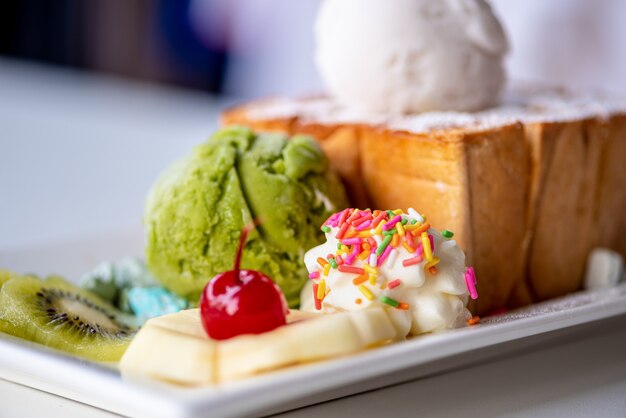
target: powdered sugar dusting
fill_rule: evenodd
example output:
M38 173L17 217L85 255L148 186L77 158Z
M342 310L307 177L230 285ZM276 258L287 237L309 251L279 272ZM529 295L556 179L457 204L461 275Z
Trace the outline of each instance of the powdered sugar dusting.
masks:
M502 114L487 112L466 113L448 112L430 112L417 115L408 116L388 122L387 126L393 130L400 130L415 133L429 133L441 131L448 131L458 129L473 131L482 131L514 124L519 123L519 118L515 117L511 114Z
M256 104L249 105L247 109L247 116L253 120L272 119L279 119L297 117L304 121L331 124L358 124L365 123L378 125L383 124L389 119L386 115L367 113L351 108L343 107L328 97L321 97L319 98L300 99L282 98L274 99Z
M605 119L617 114L626 114L626 99L595 92L576 92L560 88L531 84L516 83L509 86L503 97L501 106L476 113L452 112L431 112L402 116L398 116L368 113L343 106L327 97L300 99L279 98L253 104L247 107L247 117L254 120L292 118L296 117L305 122L329 124L364 124L381 126L393 130L405 131L413 133L427 133L460 129L475 131L485 130L517 123L565 122L589 118L598 118Z
M626 296L626 284L621 284L611 288L592 291L581 291L566 296L535 304L499 315L489 316L481 319L481 323L485 324L504 323L516 320L563 312L573 312L577 309L587 307L591 305L600 305L607 304L613 301L623 300Z

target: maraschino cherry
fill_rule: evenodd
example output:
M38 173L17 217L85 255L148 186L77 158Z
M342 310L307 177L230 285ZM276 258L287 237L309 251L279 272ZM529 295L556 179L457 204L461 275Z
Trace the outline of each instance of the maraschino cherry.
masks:
M221 340L244 334L258 334L272 330L282 325L286 324L287 304L284 296L279 288L272 280L262 273L254 270L240 270L240 263L243 249L249 232L254 228L254 224L250 224L242 230L233 270L221 273L214 277L205 287L201 296L200 305L201 318L204 329L212 339Z

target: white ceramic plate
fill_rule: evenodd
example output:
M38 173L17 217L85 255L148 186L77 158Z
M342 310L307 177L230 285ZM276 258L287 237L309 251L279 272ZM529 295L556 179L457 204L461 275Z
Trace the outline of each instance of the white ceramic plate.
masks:
M150 380L124 380L114 367L92 363L8 336L0 335L0 378L72 399L123 415L161 417L191 417L257 415L286 410L430 375L496 357L511 351L524 349L576 331L578 326L626 314L626 283L605 291L583 292L485 320L478 326L425 336L347 357L297 367L214 388L194 389L181 388ZM0 265L17 271L43 274L55 272L74 278L101 261L141 254L141 233L132 231L108 234L36 248L11 250L0 253Z

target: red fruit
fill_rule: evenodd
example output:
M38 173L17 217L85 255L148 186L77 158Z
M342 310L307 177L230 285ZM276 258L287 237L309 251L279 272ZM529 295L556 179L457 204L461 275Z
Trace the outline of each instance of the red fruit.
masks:
M242 334L257 334L269 331L286 323L286 302L279 288L266 276L260 272L248 270L240 270L238 279L233 270L218 275L209 282L205 288L201 297L200 306L202 322L205 330L211 338L219 340L227 339Z
M251 227L246 227L242 232L234 269L217 275L206 285L200 299L200 309L203 326L208 335L214 339L221 340L244 334L258 334L272 330L286 323L287 304L283 294L279 288L272 280L262 273L256 271L239 269L242 249Z

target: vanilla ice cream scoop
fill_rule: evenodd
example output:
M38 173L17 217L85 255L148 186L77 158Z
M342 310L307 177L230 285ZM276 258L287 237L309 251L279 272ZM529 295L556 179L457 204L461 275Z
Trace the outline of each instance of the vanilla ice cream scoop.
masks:
M342 104L370 112L393 113L409 113L438 110L447 111L476 111L496 104L505 77L502 61L508 49L507 39L501 26L488 4L483 0L324 0L315 24L316 46L315 61L330 93Z

